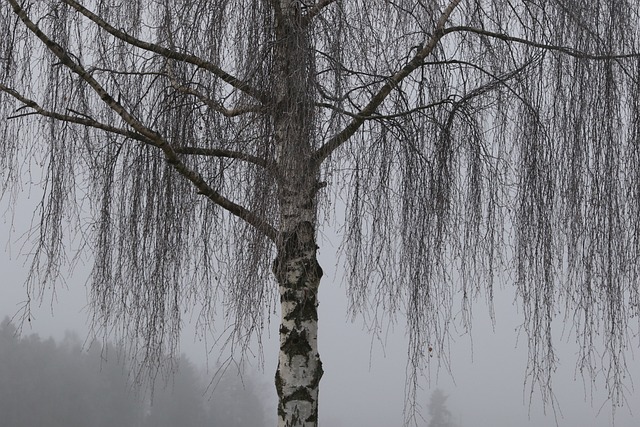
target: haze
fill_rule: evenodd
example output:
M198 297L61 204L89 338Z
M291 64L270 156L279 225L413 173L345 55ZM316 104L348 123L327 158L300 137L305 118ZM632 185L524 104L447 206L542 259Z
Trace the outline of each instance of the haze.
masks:
M623 427L638 426L637 413L640 409L640 393L632 389L632 381L640 378L637 359L631 351L638 351L638 331L632 331L635 346L627 355L629 370L627 404L613 412L601 376L592 385L575 371L575 347L568 336L569 343L559 342L560 367L554 378L554 389L559 405L554 412L550 406L543 408L537 389L532 395L524 383L527 358L526 337L517 335L520 317L513 303L513 292L507 289L497 293L495 300L496 324L493 332L487 309L480 303L475 306L472 337L460 330L460 337L452 328L451 374L444 365L438 369L438 357L433 358L430 378L422 379L424 388L421 399L426 419L421 425L427 427L426 407L432 390L437 386L448 395L447 405L459 427L504 427L521 426L542 427L556 425L563 427L614 426ZM340 270L331 251L340 241L327 230L325 240L321 242L321 262L325 272L320 292L320 349L325 372L320 390L320 425L328 427L364 426L390 427L402 425L405 394L406 345L403 320L399 319L396 325L385 326L381 333L372 335L361 319L350 320L346 316L346 295L340 284ZM15 315L24 304L26 292L23 286L28 270L25 265L27 258L20 254L37 199L20 196L13 219L6 199L2 202L0 226L0 265L2 289L0 300L0 318ZM23 334L37 333L44 338L51 336L58 340L68 331L75 331L82 337L87 336L86 283L90 265L77 267L65 286L47 292L41 304L34 304L33 319L23 324ZM260 366L257 347L249 360L255 369L261 369L261 381L271 386L276 364L278 317L274 314L264 336L264 367ZM195 364L215 363L219 351L194 336L193 325L185 325L181 350ZM268 407L275 408L275 390L272 386L262 393ZM556 337L562 337L561 324L557 324ZM22 250L29 250L28 243Z

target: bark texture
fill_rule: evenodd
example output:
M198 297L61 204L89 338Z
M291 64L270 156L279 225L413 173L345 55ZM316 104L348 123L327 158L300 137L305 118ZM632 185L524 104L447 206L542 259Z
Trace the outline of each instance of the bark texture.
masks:
M274 264L274 271L279 281L282 316L280 328L280 349L277 372L275 378L277 392L279 397L278 412L278 427L316 427L318 418L318 388L323 372L317 346L317 293L322 271L316 259L317 246L314 237L314 228L310 222L300 222L293 232L284 234L279 255Z
M317 347L317 294L322 271L316 259L316 211L315 194L318 187L318 171L312 159L314 115L313 90L314 63L309 35L305 25L299 1L279 0L276 9L276 40L274 46L273 82L274 94L274 124L276 151L278 167L278 197L280 212L280 232L277 240L278 256L274 263L274 271L279 287L281 305L280 346L278 366L275 378L277 392L279 397L278 412L278 427L316 427L318 419L318 394L319 384L323 371Z

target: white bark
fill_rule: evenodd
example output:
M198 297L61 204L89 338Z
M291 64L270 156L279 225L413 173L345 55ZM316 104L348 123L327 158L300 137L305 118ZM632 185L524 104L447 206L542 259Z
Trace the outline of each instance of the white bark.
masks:
M312 132L314 111L312 81L314 70L313 58L310 54L308 30L302 24L302 15L299 2L290 0L276 0L278 4L273 78L274 96L274 128L278 169L278 192L280 215L278 245L278 257L274 263L274 271L279 285L281 302L280 351L275 381L279 398L278 411L278 427L317 427L318 413L318 386L323 371L317 348L317 293L322 271L317 262L315 235L316 214L315 193L317 189L317 168L312 161Z
M279 281L282 317L280 328L280 349L278 367L276 374L276 387L279 397L278 414L278 427L316 427L318 416L318 385L323 372L317 346L317 293L322 271L316 260L316 245L313 233L314 229L310 222L301 222L292 233L285 234L279 254L279 258L274 262L274 271Z

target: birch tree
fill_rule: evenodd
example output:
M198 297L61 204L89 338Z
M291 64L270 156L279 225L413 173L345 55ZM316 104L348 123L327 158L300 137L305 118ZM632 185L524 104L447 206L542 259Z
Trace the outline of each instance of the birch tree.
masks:
M318 231L344 209L343 239L347 292L353 314L405 315L409 340L409 399L416 389L418 373L446 352L449 327L461 311L463 327L470 327L472 302L492 298L494 284L501 278L513 288L521 306L529 350L529 379L546 391L556 365L551 322L560 315L575 333L580 372L603 372L613 400L620 400L630 333L640 315L639 277L640 269L640 54L638 1L512 0L154 0L1 0L0 5L0 99L3 194L11 198L34 163L42 167L43 196L36 225L28 290L30 298L54 285L73 256L66 244L71 235L94 259L89 289L95 324L132 340L132 352L144 366L155 367L175 348L185 308L200 307L199 323L210 327L215 308L222 305L232 330L231 343L242 351L261 330L267 316L277 305L281 313L279 361L276 376L279 427L317 426L319 385L323 372L317 345L317 296L323 272L317 261Z

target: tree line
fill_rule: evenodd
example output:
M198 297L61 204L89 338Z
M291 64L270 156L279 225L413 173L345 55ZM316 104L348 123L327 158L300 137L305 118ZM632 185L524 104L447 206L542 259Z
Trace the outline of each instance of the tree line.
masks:
M213 394L206 391L213 375L199 369L183 355L178 361L178 370L165 381L158 379L152 393L135 387L132 375L115 344L94 342L86 345L75 335L69 332L59 343L52 339L44 339L36 334L21 337L16 326L6 317L0 325L0 411L3 427L43 426L50 427L202 427L261 427L266 425L264 408L256 387L256 383L249 374L243 381L230 374L223 375Z

